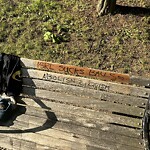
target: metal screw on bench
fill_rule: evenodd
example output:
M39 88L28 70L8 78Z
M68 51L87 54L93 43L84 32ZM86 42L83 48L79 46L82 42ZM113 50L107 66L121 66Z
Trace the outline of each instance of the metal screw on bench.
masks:
M143 135L143 131L142 131L137 135L142 136Z
M142 103L142 105L145 105L145 103Z
M148 95L147 91L146 93L145 91L144 95Z
M150 88L150 83L149 83L144 87L146 88Z

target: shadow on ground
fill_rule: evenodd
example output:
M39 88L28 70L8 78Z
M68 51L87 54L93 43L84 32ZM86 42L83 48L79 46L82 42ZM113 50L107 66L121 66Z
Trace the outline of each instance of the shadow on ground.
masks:
M141 15L147 15L145 16L150 15L150 8L136 7L126 6L116 5L116 13L114 14L122 14L126 15L126 14Z

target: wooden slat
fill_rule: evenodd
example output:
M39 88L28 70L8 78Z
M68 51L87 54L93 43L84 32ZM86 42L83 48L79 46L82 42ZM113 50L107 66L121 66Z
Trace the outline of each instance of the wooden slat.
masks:
M0 134L0 146L5 148L9 150L12 149L12 144L10 144L11 142L11 138L4 135ZM6 141L7 141L7 142L6 143Z
M130 79L131 84L135 84L140 86L149 87L150 89L150 78L146 78L140 77L132 76Z
M87 97L83 97L74 95L70 95L65 93L53 91L42 90L40 89L35 89L28 87L24 87L23 89L23 93L25 94L34 96L51 100L52 101L63 103L65 103L76 106L81 107L86 107L86 108L95 110L100 111L108 111L112 113L120 113L128 115L131 115L139 117L143 117L144 111L145 111L144 109L133 106L131 106L120 104L115 103L107 101L102 101L99 99L91 98ZM72 90L75 91L76 91L76 89Z
M147 102L146 101L145 99L128 96L125 97L125 96L118 94L109 93L105 92L96 91L88 89L84 89L79 87L73 87L69 86L69 87L62 86L62 89L60 86L61 91L65 89L66 91L70 91L68 94L61 92L57 92L58 88L55 88L57 89L53 91L49 91L40 89L36 89L29 87L24 87L22 92L28 95L54 100L57 102L68 103L80 106L80 105L84 107L85 106L89 108L101 109L108 110L112 112L114 111L117 112L127 113L127 114L131 113L131 115L140 116L140 117L144 115L143 114L144 109L136 107L134 106L145 106L142 104ZM110 107L113 107L111 110ZM73 95L72 93L73 93L75 94ZM100 100L102 99L103 101ZM71 94L70 93L71 92L72 92ZM118 108L118 112L117 110Z
M71 128L67 128L67 132L65 129L64 131L64 126L61 128L56 128L55 126L51 128L47 128L45 131L43 127L43 130L37 131L35 130L35 134L36 133L44 135L55 138L56 139L60 139L60 138L68 141L81 143L87 145L89 145L95 147L99 147L100 143L100 141L108 141L125 145L129 145L132 147L143 147L142 144L138 144L143 141L139 138L132 138L128 136L125 136L117 134L110 134L110 132L104 131L100 130L102 131L97 130L98 133L91 132L97 135L96 136L84 135L83 131L82 131L79 133L76 132L75 129L79 128L78 126L74 125L74 130L73 132ZM36 127L40 126L42 125L35 122L30 123L33 118L34 117L37 119L40 119L37 117L33 116L24 115L25 118L28 118L29 122L28 123L29 126L28 127L24 126L24 120L18 119L14 123L14 127L18 128L19 129L23 131L21 132L29 132L29 130L33 128L33 132ZM55 123L58 124L60 124L60 122ZM94 131L94 129L91 129L91 131ZM132 139L132 141L129 141L129 139ZM108 136L110 137L108 140ZM88 130L88 128L85 129ZM49 122L50 124L50 121Z
M60 138L56 138L51 136L44 135L39 133L31 133L33 132L28 133L24 132L25 133L20 133L20 135L21 135L19 139L23 140L21 141L26 141L26 140L33 143L34 142L38 144L39 145L43 144L41 145L48 147L55 147L52 149L56 150L55 149L68 150L74 149L75 150L81 149L86 150L86 147L89 145L82 144L78 142L78 141L79 140L74 137L69 137L71 138L76 140L76 141L72 141L63 139L63 138L67 136L65 135L60 135L64 137ZM9 139L18 139L17 134L12 134L12 133L7 134L5 133L0 134L6 136L12 137ZM110 141L110 145L106 146L107 149L111 147L114 149L113 147L116 147L112 145ZM9 128L10 132L12 131L10 130L18 130L17 128L11 127ZM106 145L106 142L101 141L104 143L100 144L101 145ZM4 130L8 130L8 128L5 127ZM104 146L102 146L97 147L100 148ZM80 140L82 141L85 139L81 140L83 139ZM3 141L4 143L6 142L4 141ZM36 148L37 147L33 148L36 149ZM13 141L15 140L10 140ZM92 147L94 147L93 145ZM22 147L21 148L22 150Z
M72 141L68 141L61 139L56 139L52 137L49 137L41 134L35 133L37 134L30 132L32 133L23 133L19 135L21 135L19 139L23 141L25 140L26 142L26 140L30 142L34 142L38 144L38 145L42 145L46 147L54 147L53 149L55 150L55 146L57 149L57 147L62 149L63 150L70 150L72 146L72 144L77 145L75 148L75 150L85 147L86 146L82 144L75 142L77 143L70 142ZM14 138L18 139L17 134L10 133L9 136L10 137L12 137L9 139L14 139ZM8 136L8 134L3 133L0 135L7 136ZM36 148L37 147L33 148L36 149ZM8 139L7 140L9 143ZM6 143L5 141L4 143ZM13 147L12 149L14 149Z
M130 81L129 75L128 74L124 74L112 72L99 70L98 69L94 69L85 67L81 67L70 65L64 64L60 64L48 62L38 60L34 60L22 58L21 60L23 65L23 66L35 68L43 70L46 70L60 73L74 75L85 77L89 77L103 80L110 81L114 81L124 83L129 83Z
M66 132L70 132L76 134L80 134L84 136L89 136L93 138L100 139L100 138L107 139L108 141L108 136L110 141L116 140L114 138L114 134L118 137L118 141L120 139L121 141L122 137L122 136L126 138L137 139L141 140L141 130L134 129L121 126L114 125L108 124L103 124L101 125L97 128L90 127L86 127L78 125L75 124L70 122L71 123L66 122L68 123L62 121L58 121L53 127L53 128L58 130L62 130ZM124 140L123 144L125 142Z
M19 150L24 149L22 150L27 150L31 149L32 150L36 148L37 144L34 142L29 142L25 140L21 140L14 137L13 139L11 136L8 135L12 133L5 134L1 133L0 135L0 144L2 147L7 149L8 150ZM8 130L7 131L8 131L12 129L13 128L9 129L8 129L8 127L5 128L4 126L4 131ZM0 127L1 132L3 131L3 129L2 131L3 127Z
M115 83L102 81L98 80L84 78L71 76L69 75L64 75L50 72L37 70L29 69L22 69L24 77L25 76L30 76L31 78L45 80L57 83L67 84L68 85L72 85L85 88L98 90L103 91L111 92L115 93L119 93L123 94L136 96L139 97L145 97L147 98L150 93L150 89L128 85L119 84ZM26 80L27 84L32 84L34 83L30 82L29 83Z
M98 138L102 136L99 132L102 131L106 132L107 131L114 134L117 134L125 136L132 138L141 138L140 134L141 132L140 130L129 128L121 126L113 125L109 124L105 124L103 123L96 126L90 126L85 125L84 127L82 123L78 123L79 121L77 122L72 119L68 120L70 119L65 118L65 114L63 117L62 114L57 116L55 114L52 110L45 106L46 107L44 107L34 103L40 103L35 100L37 102L33 102L32 99L26 99L28 104L30 103L30 108L29 106L25 106L27 107L26 114L27 115L31 116L40 117L41 121L37 119L32 119L34 120L38 120L34 122L31 122L35 124L39 121L39 123L43 123L44 121L44 126L48 126L49 127L51 123L50 122L54 120L55 122L56 118L53 116L56 116L58 121L60 121L59 124L55 124L54 128L61 130L62 129L66 131L67 132L72 131L74 128L74 133L83 134L81 135L89 136L93 137ZM51 121L46 123L45 122L47 119ZM29 120L30 119L27 119L27 123ZM28 100L29 101L31 102L28 103ZM25 121L24 119L23 117L23 121ZM24 125L25 127L25 122ZM32 110L33 108L33 112ZM23 112L24 114L24 111ZM28 124L27 125L28 127Z
M59 149L55 147L50 147L43 145L38 144L33 141L28 141L21 138L20 139L15 137L16 136L12 136L11 133L7 133L9 134L0 134L0 143L1 147L2 147L8 150L60 150L61 148ZM13 127L12 129L12 127L8 128L8 127L4 129L8 131L11 130L9 131L13 130L14 131L19 129ZM18 133L13 134L15 135ZM51 140L50 138L49 140Z
M148 86L150 83L150 79L143 78L141 77L131 76L128 74L124 74L113 72L106 71L95 69L85 67L81 67L70 65L64 64L60 64L48 62L38 60L34 60L23 58L21 58L22 64L25 67L30 68L34 68L51 71L52 72L56 72L66 74L75 75L85 77L95 78L97 79L109 81L113 81L122 83L135 84L141 86Z
M105 141L102 139L103 138L99 139L83 136L80 134L75 134L71 132L66 132L59 130L57 130L50 128L49 129L40 131L38 131L38 134L47 136L51 138L52 136L54 139L58 139L59 142L59 139L63 139L63 140L72 142L73 145L74 142L77 143L85 145L89 145L95 147L100 147L101 144L99 144L101 139L101 141ZM23 121L21 126L15 124L16 127L22 130L24 130L29 129L25 127L24 129L23 124L24 123ZM31 124L30 122L29 127L30 128L34 128L38 125ZM136 145L136 147L138 147L137 145L138 145L138 141L139 140L134 140L135 142L137 141L137 144L135 144L134 146ZM24 117L26 117L25 115Z
M103 141L114 142L117 146L117 143L125 145L130 145L132 147L142 147L144 146L138 143L142 142L142 139L136 138L132 138L130 137L117 134L109 133L111 132L102 131L102 130L97 133L97 136L92 136L94 137L87 135L89 136L86 136L82 135L83 131L82 132L78 134L78 133L72 131L72 129L68 132L64 131L63 128L58 130L56 128L55 130L55 125L54 128L51 128L45 130L39 131L37 132L40 134L52 137L58 139L60 138L68 141L81 143L87 145L89 145L95 147L99 147L102 140ZM37 123L33 122L32 124L30 120L29 127L30 128L34 128L41 125L42 124L37 125ZM29 120L32 119L31 114L28 118ZM20 128L22 129L26 129L21 126ZM74 125L75 129L78 127ZM128 141L131 139L132 139L132 141ZM37 116L36 119L38 119ZM26 117L25 115L24 117ZM34 115L33 117L35 117Z
M54 126L53 130L52 128L45 129L47 130L38 131L38 134L35 136L38 136L42 138L42 136L46 136L49 138L59 139L57 140L61 139L63 140L72 142L72 146L74 142L77 143L79 143L79 145L88 145L92 147L101 147L101 146L106 148L107 147L114 149L116 148L114 147L120 147L120 148L125 147L129 147L136 149L144 147L140 144L139 145L140 140L138 139L132 138L128 136L119 135L111 133L111 135L109 132L101 130L102 131L98 131L98 135L96 132L93 134L97 134L97 136L94 136L93 138L89 136L84 136L82 135L83 131L80 133L78 135L74 129L75 133L71 131L73 130L70 128L69 132L64 131L63 128L58 130ZM22 131L22 135L23 134L26 134L26 130L30 135L29 128L34 128L38 126L42 126L41 121L38 121L41 119L40 115L39 117L36 117L31 114L29 115L21 115L23 116L16 119L18 120L14 122L13 128L9 129L11 128L8 129L5 127L1 127L1 132L3 135L2 128L5 132L7 129L9 134L15 131L16 130ZM15 136L15 138L19 138L20 136ZM76 130L77 126L74 126L75 128ZM129 139L132 139L132 141L129 141ZM25 139L29 141L31 140L27 139ZM34 109L33 107L30 109ZM111 145L113 142L113 146ZM28 125L28 126L26 125L27 123ZM34 132L34 131L35 130L31 131ZM36 129L35 131L37 132ZM109 135L109 140L108 138ZM31 141L33 142L32 139ZM35 119L33 119L34 117ZM19 123L18 121L19 119ZM36 121L34 120L38 120ZM21 136L22 137L23 135ZM108 144L109 143L111 144Z
M87 145L82 145L78 143L74 143L69 141L65 141L61 139L54 139L53 137L49 137L41 135L40 135L33 133L27 134L22 134L22 138L19 139L15 138L16 134L8 134L12 137L11 138L6 136L9 136L6 134L2 134L3 138L4 136L6 141L6 138L10 145L13 142L15 144L14 146L8 145L9 144L5 141L2 142L4 143L0 143L0 144L4 144L3 148L4 147L11 147L8 149L17 150L21 150L19 149L28 150L28 149L35 150L76 150L80 149L85 150L115 150L119 148L121 148L123 150L129 150L127 149L134 150L141 150L141 148L128 146L128 145L119 144L115 145L114 141L113 143L109 141L104 143L103 141L99 141L102 142L99 147L95 147ZM20 143L24 143L25 139L24 141L25 138L30 141L27 143L33 143L33 141L37 142L38 143L47 143L47 145L51 145L51 147L45 145L37 144L36 145L36 146L32 148L33 147L26 147L22 144L19 148L15 145L19 145ZM11 141L10 143L8 139L12 140ZM45 140L46 142L43 141Z
M141 119L118 115L106 112L101 111L97 111L85 108L78 107L70 105L58 103L50 102L52 101L47 101L40 99L41 102L45 104L48 108L51 108L54 113L55 111L56 116L61 118L65 118L68 122L71 120L73 120L79 124L83 125L84 126L91 127L89 126L95 127L99 125L99 124L108 123L113 123L120 124L128 126L140 128L141 126ZM27 102L27 100L24 100L24 102ZM35 113L34 111L33 113ZM32 104L33 106L33 103Z
M112 134L111 137L110 134L111 133L105 132L101 132L101 136L99 136L98 140L96 137L84 136L80 134L74 133L71 132L73 131L68 132L64 132L62 127L62 130L58 130L54 129L50 128L52 129L49 129L37 132L40 133L38 134L44 135L58 139L62 139L64 140L71 141L72 143L76 142L77 143L88 145L93 147L97 147L97 148L102 146L110 141L111 144L113 141L115 146L120 145L118 144L134 147L141 148L144 146L140 144L139 144L141 140L137 139L132 139L132 143L131 140L129 143L129 137L121 136ZM31 124L29 124L30 129L31 128L36 126L37 125ZM108 136L111 138L108 139ZM106 145L105 147L107 147Z

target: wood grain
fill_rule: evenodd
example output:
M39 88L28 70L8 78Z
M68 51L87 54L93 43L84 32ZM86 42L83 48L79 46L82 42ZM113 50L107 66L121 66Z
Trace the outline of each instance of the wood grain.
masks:
M25 78L26 76L28 80L25 80L24 78L24 84L39 86L42 86L44 84L47 88L48 86L47 84L46 86L44 81L47 81L47 83L52 83L50 82L56 83L60 83L64 85L70 85L78 87L80 87L88 89L92 89L102 91L106 91L112 93L117 93L134 96L140 97L144 98L142 97L148 98L148 97L150 93L150 89L148 89L131 85L120 84L111 82L107 82L98 80L91 79L78 77L67 75L66 75L55 73L44 71L37 70L31 69L22 69L22 71ZM36 80L29 80L29 78L34 79L39 79L38 83L37 84ZM55 88L58 85L60 84L56 84ZM43 81L43 84L42 83Z
M35 150L112 150L144 150L144 147L141 133L142 129L142 119L147 101L150 94L150 88L143 88L147 86L150 80L145 78L130 76L130 75L77 66L47 62L44 61L21 58L23 82L23 87L22 94L17 99L17 110L12 114L12 118L6 122L2 123L0 127L0 146L13 150L21 150L19 149L28 150L28 149Z
M13 126L9 128L7 127L2 127L0 128L1 132L1 135L6 135L7 137L7 134L12 138L20 139L30 141L27 143L27 142L25 143L30 145L35 146L35 143L38 144L46 146L55 147L62 147L67 148L70 144L70 150L73 145L78 144L78 147L75 147L75 149L89 146L90 147L104 148L114 149L119 148L124 149L130 146L132 148L130 149L140 148L144 147L138 142L140 141L138 138L139 135L137 135L137 138L133 138L131 142L128 140L131 139L130 135L126 136L119 134L114 134L109 132L103 128L103 130L96 130L92 128L90 130L91 130L91 134L89 135L85 135L84 131L87 131L90 129L86 128L82 131L77 133L76 130L77 129L81 127L71 123L74 127L74 131L72 131L72 128L65 126L66 128L64 131L63 127L61 122L57 122L58 125L55 127L40 131L37 132L37 134L34 130L31 132L29 132L29 128L34 128L42 125L42 118L37 117L32 114L26 114L18 117ZM18 134L13 134L15 130L23 131L22 133ZM59 146L56 140L64 141L62 145L61 141ZM51 143L52 142L48 143L47 142L50 141L51 140L56 143L51 144ZM9 131L6 133L2 133L3 129L5 131ZM43 138L44 140L49 139L48 141L44 143ZM32 110L34 109L32 106L31 108L27 108ZM29 125L27 127L26 123L27 124ZM109 139L106 137L110 137ZM66 129L67 129L67 132L66 133Z
M100 125L98 124L109 123L113 123L122 125L126 126L130 126L134 128L140 128L141 126L141 122L142 120L135 117L135 118L122 115L115 114L103 111L96 111L94 110L81 107L77 107L72 105L62 104L64 103L58 103L47 101L40 99L40 100L43 103L54 112L57 117L57 118L61 118L63 121L63 119L69 122L72 121L72 120L80 125L88 127L97 127ZM38 111L36 112L38 115L42 115L41 113L39 114ZM33 102L32 105L33 106L34 106ZM27 100L24 101L27 102ZM32 110L31 108L30 111ZM33 114L35 113L34 111ZM41 117L43 116L38 116Z
M108 81L112 81L124 83L129 83L130 79L128 74L124 74L113 72L106 71L95 69L85 67L81 67L70 65L64 64L60 64L48 62L37 60L23 59L22 57L22 64L27 67L35 68L39 69L44 70L66 74L72 75L85 77L89 77L98 79Z
M87 77L91 78L98 79L106 81L114 81L120 83L125 83L130 84L134 85L133 84L141 86L147 86L150 84L150 80L149 78L145 78L137 76L133 76L128 74L119 73L106 71L90 68L84 67L72 66L74 65L61 64L49 62L42 61L38 60L34 60L23 58L21 58L22 65L26 68L33 68L37 69L46 70L51 72L55 72L64 74L75 75L83 77Z

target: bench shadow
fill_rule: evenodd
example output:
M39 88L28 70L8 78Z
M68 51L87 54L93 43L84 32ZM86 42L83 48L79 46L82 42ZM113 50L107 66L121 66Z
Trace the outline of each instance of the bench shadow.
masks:
M116 5L116 10L115 14L120 14L127 15L125 14L139 15L146 15L146 16L150 15L150 8L139 7L135 7L127 6Z
M31 95L26 95L39 105L41 109L44 109L45 115L45 122L42 124L36 127L32 128L24 129L25 130L19 129L13 129L13 125L15 125L15 122L18 119L16 118L22 115L27 113L26 112L28 108L26 103L22 99L22 97L27 97L25 96L18 96L16 99L17 103L18 103L17 107L12 113L11 117L6 121L0 121L0 126L12 127L12 128L11 128L7 130L0 130L0 133L12 134L24 133L28 133L32 132L35 133L41 131L46 130L53 127L57 122L58 121L56 116L54 112L50 111L52 109L48 107L41 101L41 99L36 97L35 94L35 88L32 88L36 86L35 85L32 80L31 78L30 80L29 78L32 89L31 91ZM25 74L29 76L28 72L26 70ZM28 125L28 122L27 123ZM15 126L14 127L15 128Z
M6 120L4 120L0 121L0 126L4 126L9 127L13 125L15 120L16 120L17 117L25 113L26 112L26 108L24 107L22 110L22 112L19 111L19 106L17 105L15 109L15 110L12 111L11 116L8 116L10 117ZM0 130L0 134L1 132L3 130ZM18 97L17 98L18 100ZM16 98L15 97L15 99L16 99ZM3 133L4 133L4 132L3 131Z

